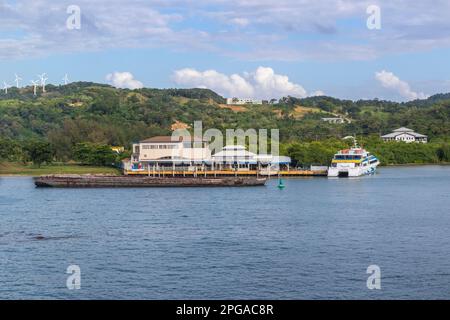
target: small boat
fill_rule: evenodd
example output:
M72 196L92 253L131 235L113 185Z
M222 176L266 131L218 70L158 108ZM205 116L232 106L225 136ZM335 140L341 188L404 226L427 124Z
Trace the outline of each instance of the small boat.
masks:
M371 154L366 150L358 146L355 139L355 143L353 147L349 149L341 150L337 153L333 157L331 165L328 169L328 177L358 177L358 176L374 174L378 165L381 164L377 157Z
M51 175L49 176L43 176L35 178L35 186L40 187L73 188L119 188L158 187L236 187L259 186L264 186L267 180L266 178L256 177L219 177L215 178L203 177L170 177L132 176L119 176L97 175Z

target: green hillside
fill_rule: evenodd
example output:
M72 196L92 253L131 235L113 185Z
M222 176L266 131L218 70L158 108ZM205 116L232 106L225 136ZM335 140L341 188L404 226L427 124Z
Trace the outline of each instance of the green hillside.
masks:
M47 92L33 96L33 87L19 88L10 88L7 95L2 92L0 96L0 158L16 161L23 158L25 144L38 140L48 142L55 160L66 161L74 158L74 149L80 142L101 145L121 145L128 148L132 142L155 135L170 134L173 124L192 126L193 121L202 120L204 129L251 128L279 128L284 150L290 150L294 155L293 146L314 141L335 148L331 141L337 141L344 136L356 134L361 137L378 136L398 127L405 126L427 135L436 147L433 153L446 144L450 136L450 94L436 95L428 99L404 103L376 100L349 101L326 97L313 97L302 99L287 97L272 105L254 105L235 107L226 106L224 98L208 89L141 89L135 90L117 89L107 85L84 82L78 82L63 86L47 85ZM350 122L342 125L325 123L320 118L342 116Z

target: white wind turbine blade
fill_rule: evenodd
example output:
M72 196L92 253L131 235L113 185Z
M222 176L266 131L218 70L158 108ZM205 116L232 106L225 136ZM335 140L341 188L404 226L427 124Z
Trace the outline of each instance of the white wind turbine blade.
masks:
M41 82L43 82L45 78L46 74L47 73L42 73L44 74L37 75Z
M9 93L8 92L8 88L10 88L10 85L4 81L3 84L4 84L4 88L3 89L5 90L5 94Z
M30 80L30 81L33 86L33 92L35 96L36 94L37 87L39 83L38 84L38 80Z
M65 85L67 85L69 81L68 74L65 74L63 79L61 80L63 80Z
M24 79L21 78L21 77L16 74L15 73L15 77L16 87L19 88L19 82Z

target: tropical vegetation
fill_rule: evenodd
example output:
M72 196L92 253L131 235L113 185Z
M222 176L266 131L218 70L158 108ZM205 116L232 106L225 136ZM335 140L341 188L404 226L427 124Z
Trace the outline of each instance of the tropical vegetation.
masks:
M211 90L203 89L118 89L110 86L86 82L78 82L63 86L48 85L46 93L39 92L37 96L33 95L32 87L9 89L7 94L0 94L0 162L32 163L37 167L55 162L74 162L90 165L110 165L129 155L132 142L152 136L169 134L177 126L192 128L194 121L202 121L204 130L209 128L226 129L264 129L279 128L282 151L293 158L297 165L327 164L336 150L349 145L351 141L341 139L347 136L357 136L359 141L386 164L450 162L450 94L438 94L427 99L401 103L374 99L354 101L322 96L302 99L286 97L273 104L236 106L225 105L225 99ZM383 143L378 137L404 125L429 136L430 144ZM322 121L322 117L340 117L345 119L345 124L332 124ZM120 156L111 150L110 146L124 146L128 151Z

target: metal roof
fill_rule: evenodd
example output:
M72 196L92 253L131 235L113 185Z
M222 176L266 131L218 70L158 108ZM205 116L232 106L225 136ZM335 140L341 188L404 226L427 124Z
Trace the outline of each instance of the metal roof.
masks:
M417 138L425 138L428 136L424 135L414 132L394 132L389 134L381 136L383 138L394 138L400 135L405 134L410 135Z
M414 130L404 127L400 127L402 128L399 128L395 130L392 131L394 132L414 132Z

